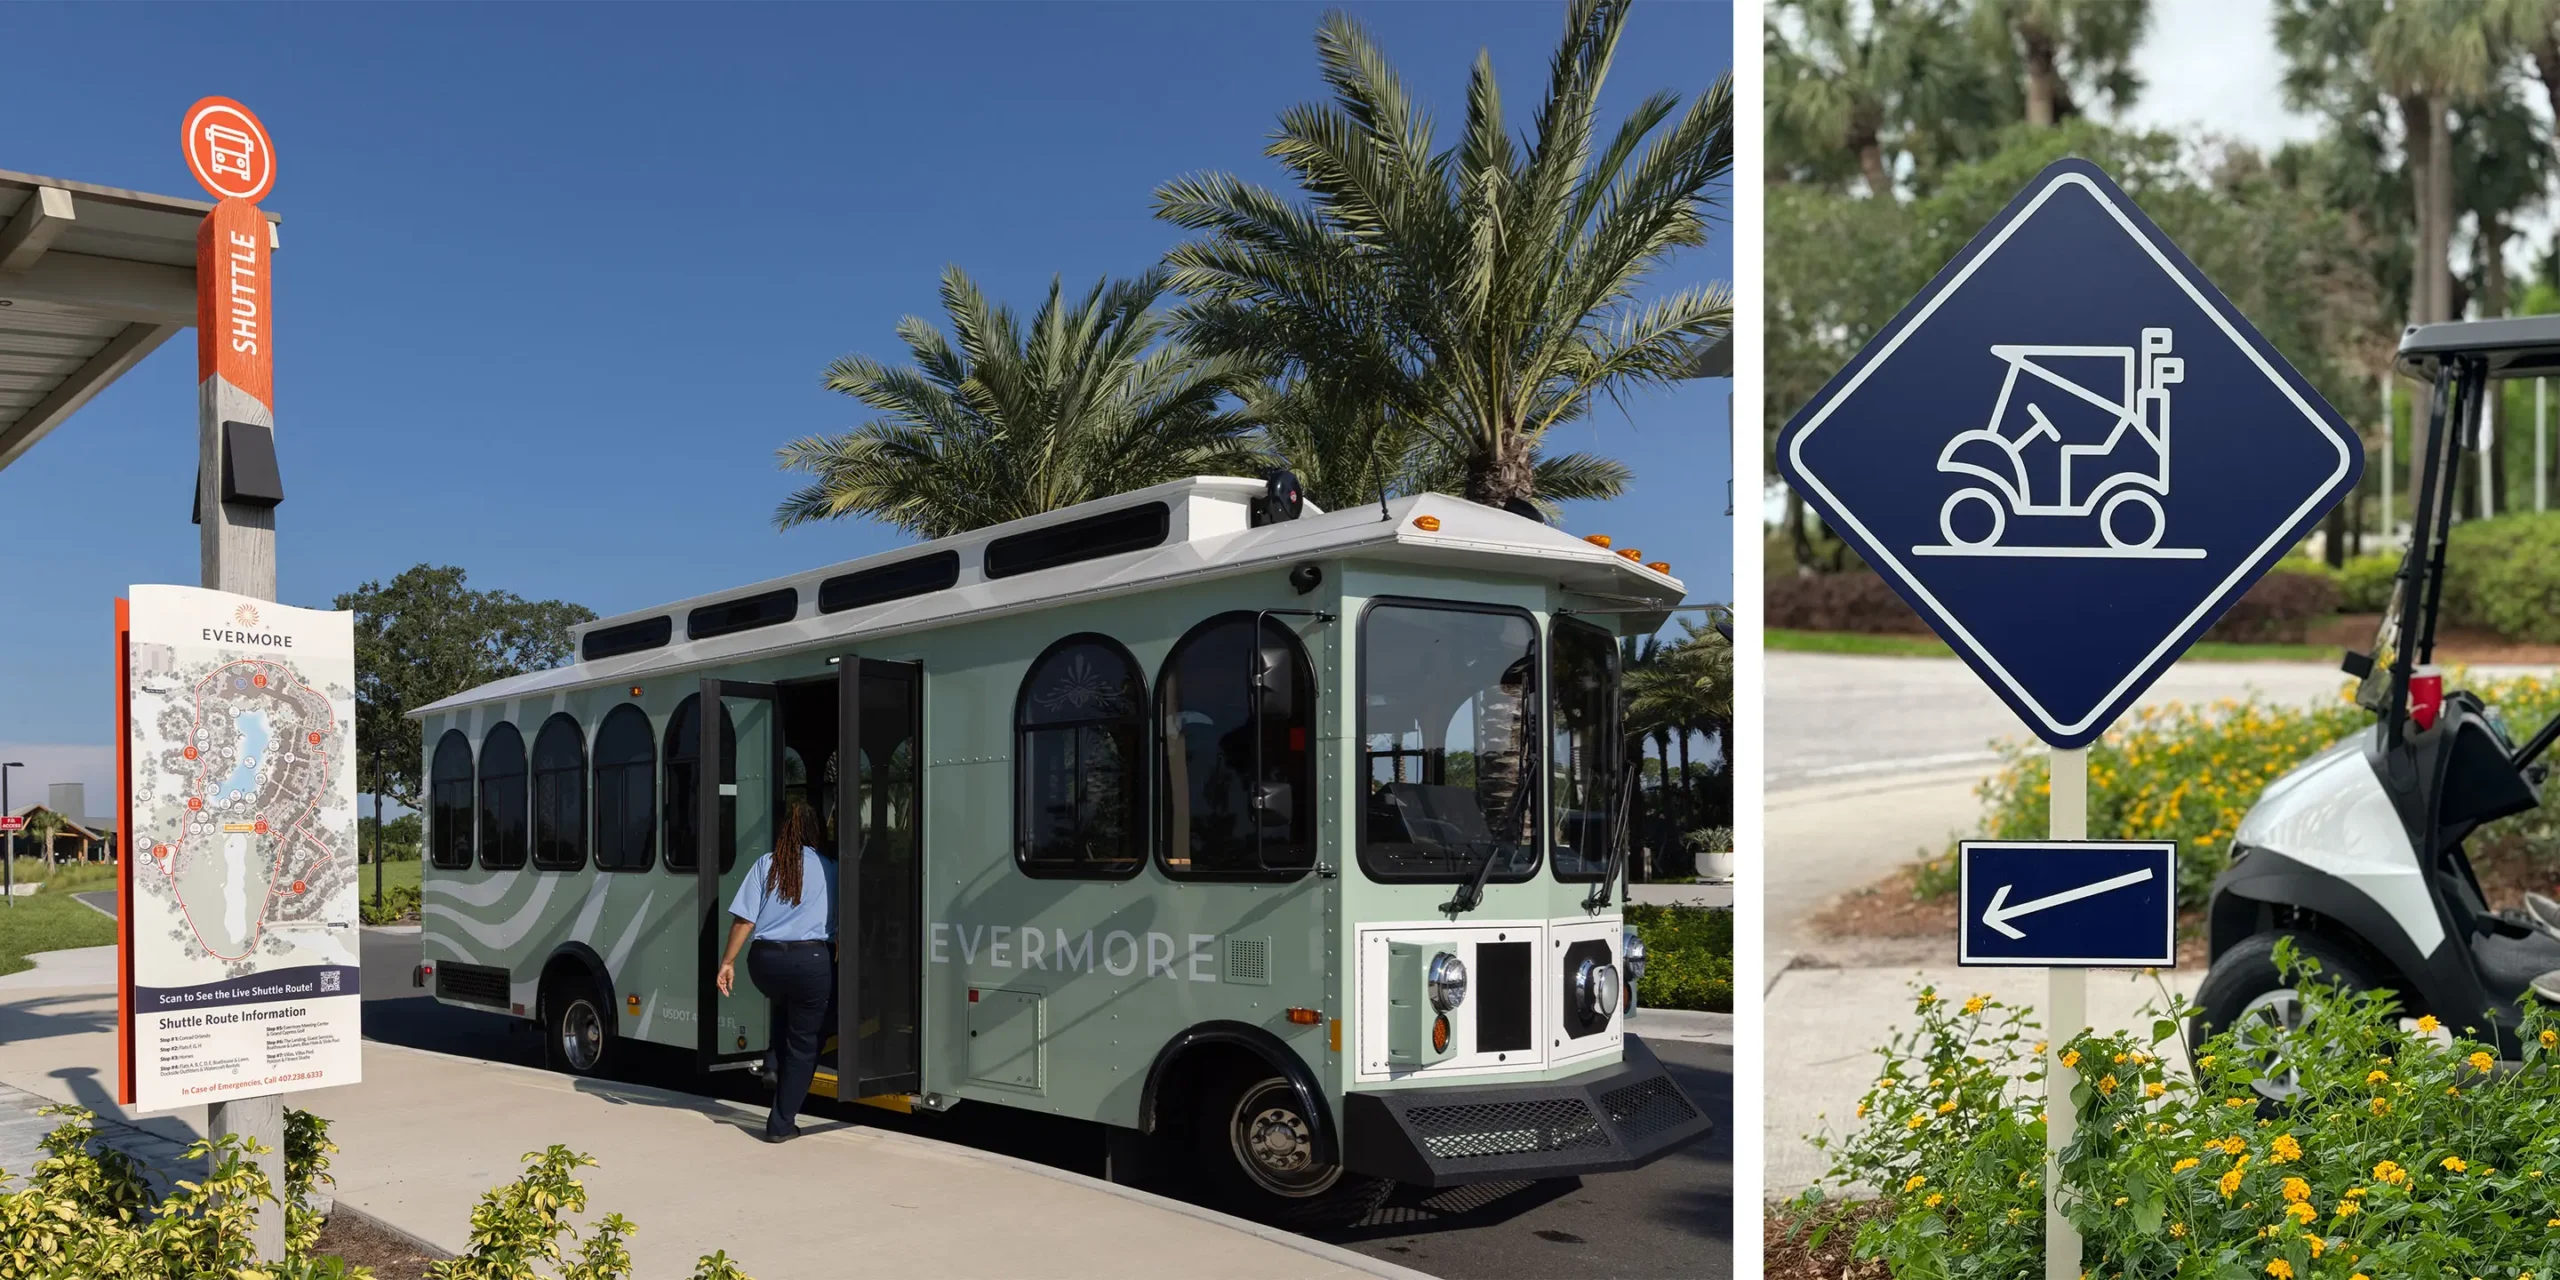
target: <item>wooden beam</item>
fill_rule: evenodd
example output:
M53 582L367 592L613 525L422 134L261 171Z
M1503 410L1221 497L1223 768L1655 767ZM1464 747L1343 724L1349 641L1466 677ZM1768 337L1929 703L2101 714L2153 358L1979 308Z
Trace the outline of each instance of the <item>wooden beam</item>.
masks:
M193 325L196 320L196 273L193 265L169 265L87 255L58 249L35 260L28 269L0 275L0 297L45 302L86 311L129 323Z
M43 399L6 426L0 426L0 469L8 466L57 425L186 325L135 323L127 326Z
M21 272L32 265L76 219L71 193L59 187L46 186L35 189L19 210L0 231L0 272Z

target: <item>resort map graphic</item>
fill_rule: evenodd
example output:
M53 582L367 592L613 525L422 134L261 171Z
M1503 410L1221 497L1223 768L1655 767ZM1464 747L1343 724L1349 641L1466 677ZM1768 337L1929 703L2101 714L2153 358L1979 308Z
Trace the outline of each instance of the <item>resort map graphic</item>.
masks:
M174 1033L165 1047L193 1046L164 1063L164 1071L230 1077L253 1069L262 1084L278 1066L332 1059L335 1035L278 1041L278 1033L330 1032L309 1010L235 1009L316 1001L353 1019L358 959L352 627L349 615L297 609L189 587L134 587L127 657L130 964L133 1015L150 1031ZM273 1018L301 1019L231 1045ZM149 1080L151 1054L139 1053L137 1076ZM146 1033L136 1045L145 1050L164 1038ZM354 1031L348 1027L344 1057L352 1063ZM150 1025L170 1009L182 1020Z

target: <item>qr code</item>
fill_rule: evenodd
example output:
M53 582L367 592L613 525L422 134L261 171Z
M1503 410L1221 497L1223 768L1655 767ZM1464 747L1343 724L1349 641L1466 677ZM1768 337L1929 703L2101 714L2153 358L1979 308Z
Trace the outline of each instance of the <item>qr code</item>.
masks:
M341 976L340 971L333 969L323 971L319 978L319 992L324 993L333 993L341 991Z

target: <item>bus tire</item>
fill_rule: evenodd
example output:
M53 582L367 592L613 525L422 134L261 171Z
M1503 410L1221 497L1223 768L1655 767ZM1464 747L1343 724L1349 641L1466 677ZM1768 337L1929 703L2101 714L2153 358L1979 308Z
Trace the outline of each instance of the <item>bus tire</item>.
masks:
M1194 1128L1198 1158L1233 1212L1266 1224L1296 1230L1345 1227L1366 1217L1392 1193L1393 1181L1353 1173L1337 1165L1319 1165L1313 1161L1312 1126L1290 1081L1264 1068L1230 1074L1221 1086L1203 1090Z
M580 1076L601 1075L610 1060L614 1029L609 1006L591 979L582 973L567 971L556 973L545 981L538 1003L546 1064L553 1070Z

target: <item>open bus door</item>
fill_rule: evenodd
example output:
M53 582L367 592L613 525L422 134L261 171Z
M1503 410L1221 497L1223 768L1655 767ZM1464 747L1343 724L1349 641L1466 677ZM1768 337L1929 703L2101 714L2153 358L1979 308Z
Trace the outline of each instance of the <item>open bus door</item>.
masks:
M883 1101L903 1109L906 1097L920 1091L921 917L924 777L922 733L923 673L921 664L872 660L848 655L838 660L841 740L853 744L852 767L837 770L839 846L844 861L838 905L838 1025L839 1098Z
M770 1003L741 966L731 995L721 996L715 984L720 952L728 933L727 906L759 857L772 848L778 828L784 777L782 719L778 693L773 685L707 678L701 684L695 730L717 724L719 732L702 734L692 823L701 945L698 967L698 1069L709 1071L761 1061L769 1046Z

